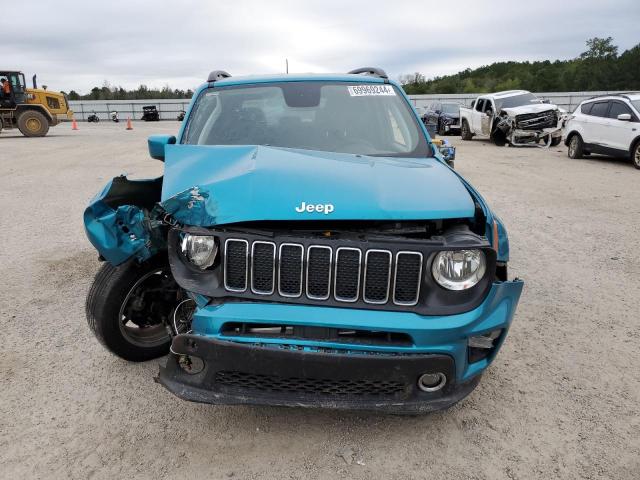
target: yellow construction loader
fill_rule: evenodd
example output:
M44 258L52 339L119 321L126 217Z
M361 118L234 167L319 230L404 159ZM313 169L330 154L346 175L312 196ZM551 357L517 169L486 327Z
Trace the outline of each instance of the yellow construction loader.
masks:
M39 89L36 83L36 75L33 76L33 88L27 88L24 75L21 71L0 70L0 130L18 128L23 135L30 137L40 137L46 135L50 127L58 124L63 118L72 119L74 114L69 108L68 98L63 93L47 90L45 86Z

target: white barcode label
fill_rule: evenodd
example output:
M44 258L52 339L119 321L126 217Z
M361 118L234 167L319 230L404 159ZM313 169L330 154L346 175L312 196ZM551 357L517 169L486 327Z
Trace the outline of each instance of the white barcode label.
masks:
M375 85L369 84L365 85L347 86L350 96L395 96L396 94L394 88L390 85L385 84Z

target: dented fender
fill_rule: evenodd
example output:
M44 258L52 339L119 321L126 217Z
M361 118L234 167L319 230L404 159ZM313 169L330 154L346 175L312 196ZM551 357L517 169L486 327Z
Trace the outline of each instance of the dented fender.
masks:
M162 183L162 177L144 180L130 180L125 176L120 176L111 180L90 202L83 215L86 236L103 258L114 265L118 265L134 257L139 261L144 261L166 246L166 234L160 231L162 215L156 203L159 199Z

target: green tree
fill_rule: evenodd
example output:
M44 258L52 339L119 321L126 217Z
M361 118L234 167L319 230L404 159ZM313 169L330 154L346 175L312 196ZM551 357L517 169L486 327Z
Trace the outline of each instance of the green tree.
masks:
M618 47L614 45L611 37L603 38L595 37L586 41L587 50L574 59L568 60L526 62L499 62L473 69L466 69L456 74L428 79L418 72L400 77L401 82L408 94L437 93L476 93L514 89L523 89L536 92L614 90L640 90L640 44L618 55Z
M586 59L599 60L616 58L618 55L618 47L613 44L613 37L604 38L594 37L587 40L586 43L588 50L580 54L580 59Z

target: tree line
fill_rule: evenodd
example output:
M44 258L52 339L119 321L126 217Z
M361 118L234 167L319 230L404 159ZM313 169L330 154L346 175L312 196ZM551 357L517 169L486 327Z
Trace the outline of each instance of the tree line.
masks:
M172 89L167 85L160 89L154 88L150 88L145 85L140 85L136 90L127 90L120 86L117 87L105 82L102 87L93 87L88 94L82 95L72 90L68 94L69 100L134 100L157 99L190 99L193 94L193 90Z
M524 62L500 62L474 69L467 69L457 74L426 79L424 75L417 72L413 74L401 76L400 80L407 94L431 94L495 92L504 90L521 89L537 92L631 90L640 91L640 44L618 55L618 47L614 45L612 37L604 38L595 37L586 41L587 50L574 59L567 60Z

